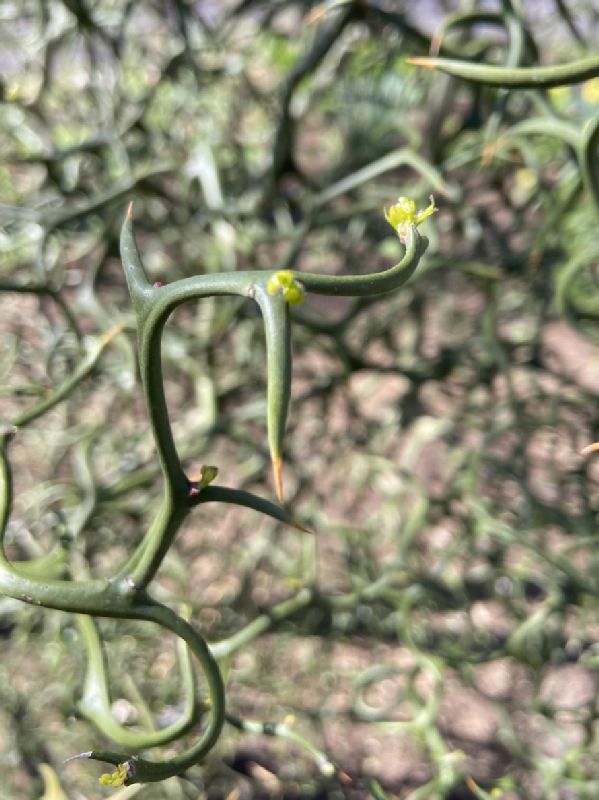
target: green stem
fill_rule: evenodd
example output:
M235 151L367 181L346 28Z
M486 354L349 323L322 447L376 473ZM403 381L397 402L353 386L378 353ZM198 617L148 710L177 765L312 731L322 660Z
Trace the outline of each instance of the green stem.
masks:
M106 665L97 630L92 617L85 615L77 615L76 620L87 653L88 661L83 695L79 707L84 716L95 724L103 734L122 746L128 748L147 748L165 744L186 733L196 721L195 678L187 647L180 638L179 656L185 705L183 712L177 721L163 729L151 731L137 731L129 729L116 722L111 711L111 703L106 672Z
M267 424L268 438L277 498L283 503L282 458L283 442L290 400L292 363L290 316L288 303L284 300L281 294L271 296L260 286L256 286L255 299L261 310L264 323L267 355Z
M16 427L22 427L37 419L70 395L74 388L90 374L98 362L103 352L110 343L122 330L120 324L101 337L97 343L71 375L67 378L44 399L30 408L25 410L12 421Z
M313 759L322 775L326 777L332 777L337 771L335 766L324 752L303 736L295 731L288 722L278 723L267 723L255 720L245 720L228 713L226 713L226 721L238 730L249 733L280 738L292 742L309 754Z
M222 659L229 656L264 633L279 621L287 618L298 611L310 605L314 598L314 592L307 588L302 588L296 595L274 606L270 611L255 618L242 629L230 637L210 645L211 652L216 659Z
M306 290L319 294L342 296L366 296L380 294L392 291L398 288L409 279L414 272L428 244L428 240L419 234L415 225L412 225L408 232L404 256L395 266L380 272L363 275L325 275L296 271L293 275L302 283Z
M404 165L408 165L428 181L435 192L440 192L452 200L457 201L461 198L462 194L460 187L455 184L448 184L439 171L425 159L412 150L406 147L387 154L364 167L330 185L311 199L307 205L310 212L318 209L327 204L333 199L357 188L367 182L380 175Z
M599 143L599 111L592 118L588 120L582 132L579 153L580 168L586 185L592 196L596 206L599 208L599 161L597 157L597 150Z
M564 120L539 116L525 120L513 126L506 131L506 135L510 136L517 135L547 135L560 139L566 144L575 149L579 148L581 140L581 134L579 129L573 124Z
M208 686L210 715L208 726L199 740L192 746L180 754L164 761L151 761L124 753L109 751L93 751L81 754L80 758L88 758L116 765L125 764L129 775L126 784L157 782L180 774L203 759L210 751L218 739L225 720L225 701L224 686L219 668L204 639L181 617L175 614L171 609L148 598L146 603L138 607L139 618L151 621L172 632L186 643L199 661Z
M74 581L39 579L20 573L7 559L4 549L4 538L12 503L12 476L6 452L8 442L14 434L14 428L5 425L0 432L0 591L8 596L33 604L55 609L106 617L136 619L154 622L184 640L198 659L208 685L211 711L208 727L198 742L182 755L167 762L158 763L135 760L132 772L136 777L130 782L159 780L178 774L205 756L217 740L224 721L224 687L218 666L205 641L189 624L167 607L160 604L127 582L104 580ZM119 755L116 764L129 759Z
M167 484L165 487L163 499L159 510L139 545L129 559L116 573L115 580L122 582L137 590L144 590L154 578L161 565L164 558L189 511L187 505L177 503Z
M515 68L481 64L465 61L432 57L413 57L406 60L409 64L438 69L450 75L473 82L508 88L548 88L579 83L591 78L599 76L599 56L592 56L560 65Z

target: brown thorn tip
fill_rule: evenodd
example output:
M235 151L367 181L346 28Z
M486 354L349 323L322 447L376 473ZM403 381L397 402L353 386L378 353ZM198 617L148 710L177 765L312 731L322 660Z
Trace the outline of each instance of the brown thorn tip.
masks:
M133 219L133 201L130 201L127 208L127 219L129 219L129 220Z
M433 59L429 57L423 56L419 57L417 56L406 58L406 63L418 66L422 66L430 68L434 68L436 66Z
M306 24L310 25L315 23L325 16L327 12L326 8L321 5L316 6L306 15L305 20Z
M303 533L309 534L310 535L314 535L314 531L311 530L303 526L294 520L291 520L289 523L290 526Z
M114 326L108 331L101 336L101 341L103 344L107 344L119 334L124 330L124 324L119 323Z
M275 490L278 501L282 504L284 499L283 481L282 474L282 458L279 456L273 456L272 461L273 473L275 486Z
M434 34L431 39L430 50L430 56L437 56L440 51L441 46L443 38L443 35Z

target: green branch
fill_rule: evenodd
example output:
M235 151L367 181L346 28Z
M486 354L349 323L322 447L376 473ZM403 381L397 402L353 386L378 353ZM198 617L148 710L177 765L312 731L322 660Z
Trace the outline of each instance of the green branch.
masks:
M425 56L418 56L406 59L410 64L439 70L447 74L473 82L508 88L532 89L537 88L549 88L578 83L599 76L599 56L593 56L560 65L529 67L505 67L482 64L466 61Z

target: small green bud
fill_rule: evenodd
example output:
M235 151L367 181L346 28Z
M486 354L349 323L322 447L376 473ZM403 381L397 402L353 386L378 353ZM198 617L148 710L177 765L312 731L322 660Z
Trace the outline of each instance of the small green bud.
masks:
M214 481L218 474L218 468L214 466L206 465L202 465L201 470L201 475L200 479L198 483L198 488L204 488Z
M201 490L209 485L214 481L218 474L218 467L207 465L202 465L200 472L200 477L189 482L189 487L188 491L189 497L194 497L198 496Z

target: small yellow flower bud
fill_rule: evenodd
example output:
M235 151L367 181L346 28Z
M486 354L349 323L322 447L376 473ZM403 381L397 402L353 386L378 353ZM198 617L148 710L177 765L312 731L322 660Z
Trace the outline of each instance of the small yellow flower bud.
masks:
M272 275L267 284L267 291L269 295L273 296L281 292L284 300L291 305L295 305L303 303L306 297L305 289L300 282L295 279L292 271L288 270L280 270Z
M106 786L111 786L116 788L122 786L126 781L129 776L126 762L118 765L116 770L112 774L104 773L99 779L100 784Z
M400 197L397 202L388 209L385 210L385 218L396 231L402 243L405 242L410 226L415 225L417 226L428 217L438 210L435 204L433 196L431 194L429 206L425 209L416 211L416 206L414 201L404 197Z
M305 300L305 291L301 285L297 284L283 290L283 296L286 302L287 302L291 305L295 305L303 303Z
M599 78L594 78L583 82L581 89L581 96L586 103L594 105L599 101Z

